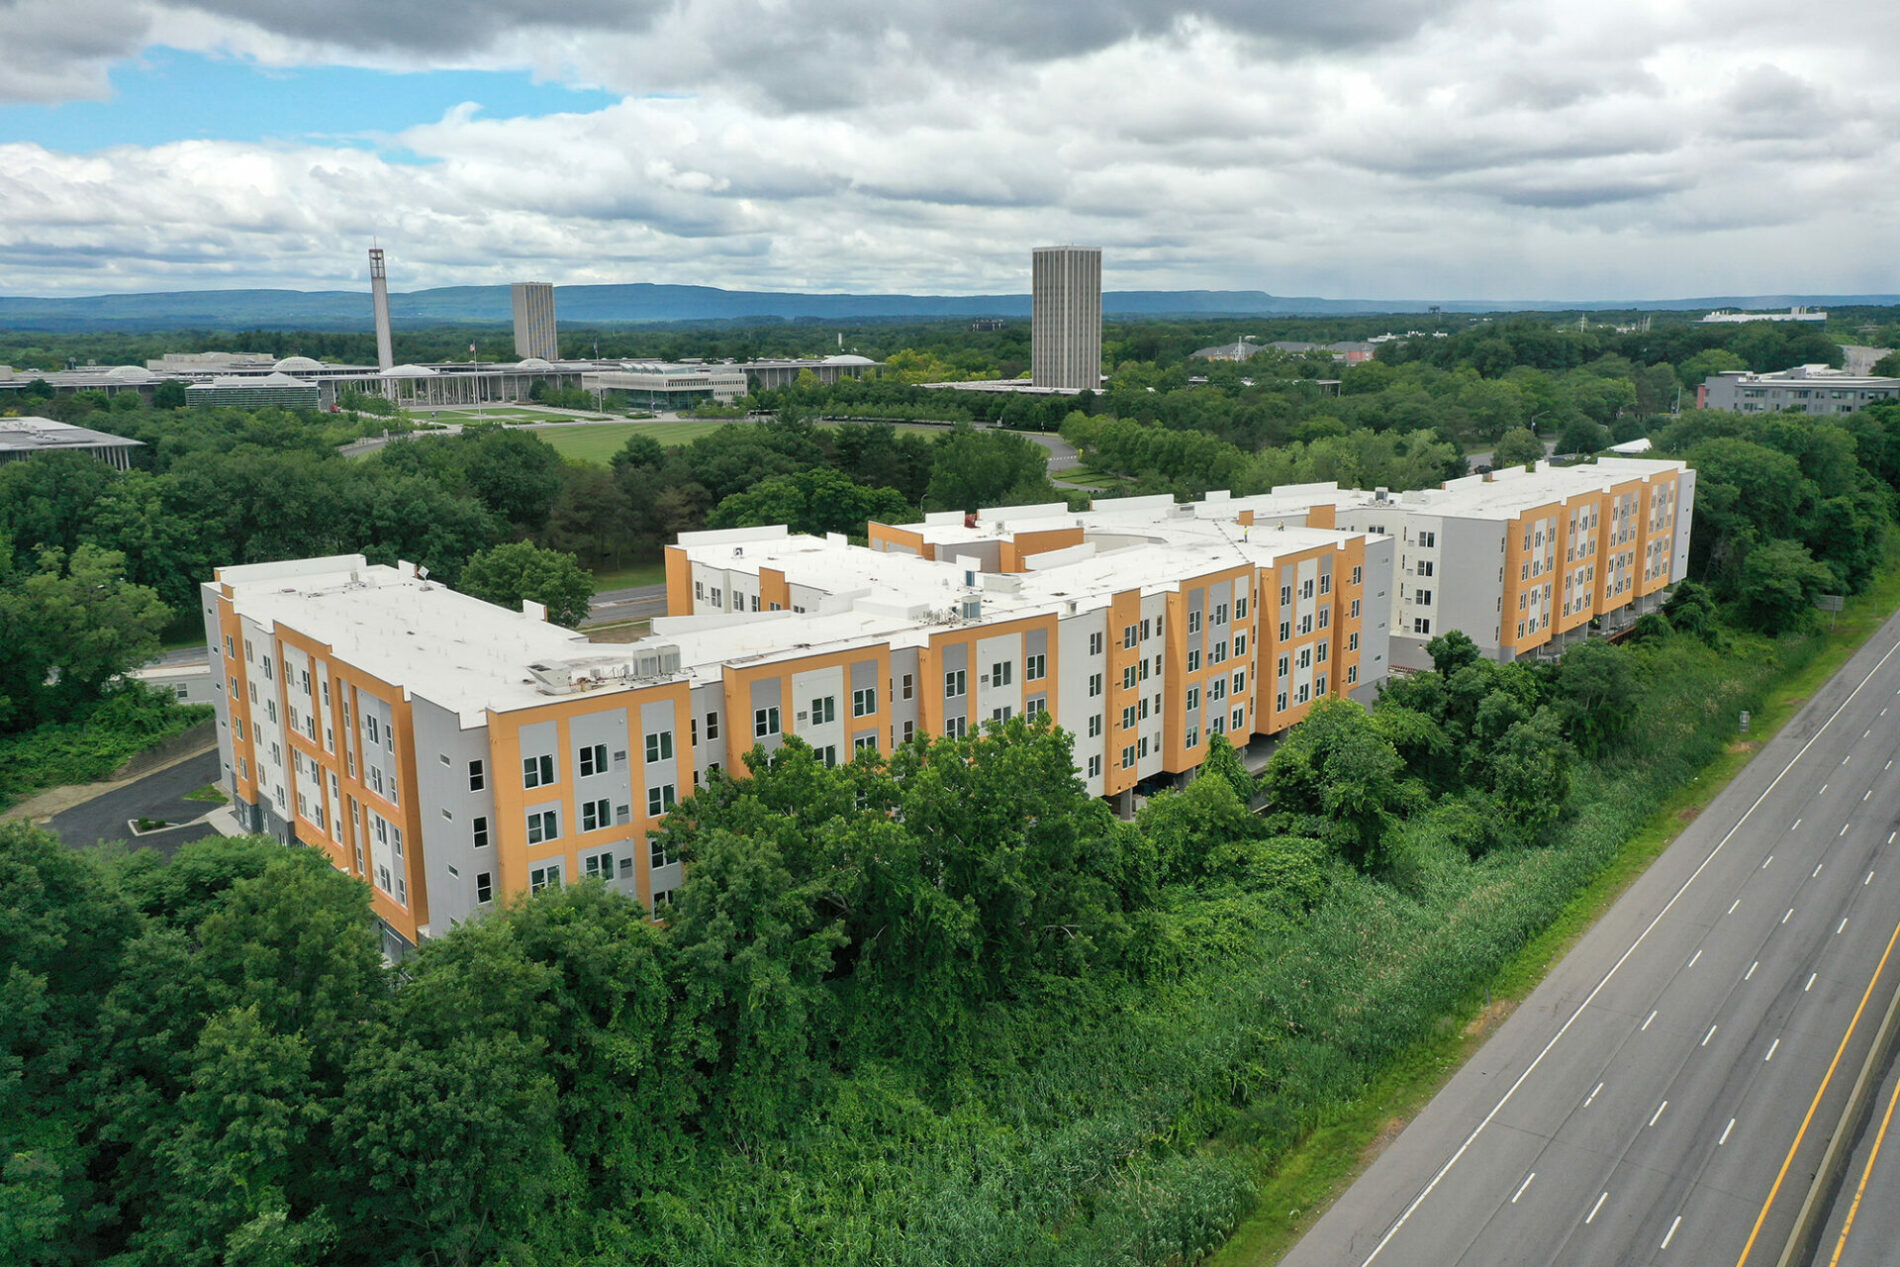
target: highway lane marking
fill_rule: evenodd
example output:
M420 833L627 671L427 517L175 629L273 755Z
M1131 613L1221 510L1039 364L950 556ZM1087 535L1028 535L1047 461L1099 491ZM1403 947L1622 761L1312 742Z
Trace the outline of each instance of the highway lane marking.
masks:
M1795 908L1790 907L1780 922L1781 924L1785 924L1791 916Z
M1818 877L1824 864L1817 863L1817 865L1811 874L1811 878Z
M1584 1221L1586 1225L1590 1224L1604 1203L1607 1198L1607 1191L1604 1191L1599 1197Z
M1894 1116L1896 1103L1900 1103L1900 1085L1896 1085L1895 1094L1890 1099L1870 1154L1844 1222L1837 1245L1829 1261L1829 1267L1838 1267L1886 1134Z
M1791 831L1799 828L1803 820L1798 817L1794 822L1790 829Z
M1674 1219L1661 1243L1659 1248L1663 1249L1667 1249L1675 1233L1681 1222L1682 1216L1677 1215Z
M1718 1147L1725 1144L1733 1128L1736 1123L1736 1119L1732 1117L1729 1121L1718 1141Z
M1380 1255L1510 1101L1572 1027L1692 885L1776 789L1796 763L1812 748L1880 670L1900 651L1900 642L1894 643L1869 670L1814 733L1790 759L1722 837L1590 991L1447 1160L1392 1223L1360 1265L1367 1267Z
M1778 1049L1779 1041L1778 1036L1771 1044L1764 1058L1764 1062L1772 1061L1774 1055Z
M1692 968L1704 952L1699 948L1692 957L1687 966Z
M1848 917L1843 917L1838 926L1837 925L1836 935L1839 935L1844 929L1848 921Z
M1870 870L1865 878L1863 882L1863 886L1870 884L1872 877L1873 879L1874 872Z
M1650 1127L1654 1126L1668 1106L1668 1102L1665 1098L1659 1106L1648 1123Z
M1770 854L1765 859L1761 867L1764 870L1772 863L1774 855Z
M1871 789L1868 789L1863 796L1863 800L1864 802L1870 799L1871 793Z
M1650 1024L1655 1018L1657 1014L1657 1010L1652 1010L1641 1027L1639 1031L1646 1031Z
M1719 1025L1712 1025L1705 1037L1700 1046L1706 1047L1719 1027Z
M1807 1130L1835 1073L1897 942L1900 942L1900 923L1897 923L1832 1060L1813 1098L1786 1156L1737 1263L1737 1267L1743 1267L1749 1256L1790 1169Z
M1511 1199L1511 1204L1517 1203L1519 1199L1528 1188L1536 1176L1536 1172L1530 1172L1523 1181L1519 1188Z
M1584 1107L1588 1107L1593 1101L1603 1088L1604 1083L1600 1081L1586 1099L1584 1103Z
M1821 788L1817 796L1825 793L1831 785L1824 783Z
M1863 739L1870 737L1871 733L1871 728L1863 732Z
M1839 835L1844 837L1852 823L1844 823Z
M1731 905L1727 913L1732 915L1739 905L1739 898L1737 898Z
M1809 992L1811 988L1818 976L1818 972L1811 974L1804 986L1803 992Z
M1744 979L1746 981L1752 979L1753 972L1757 970L1759 964L1759 960L1753 962L1745 974Z

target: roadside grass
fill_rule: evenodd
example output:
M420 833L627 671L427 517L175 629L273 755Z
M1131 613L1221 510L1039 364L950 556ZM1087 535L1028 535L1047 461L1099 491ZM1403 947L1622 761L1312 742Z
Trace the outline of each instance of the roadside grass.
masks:
M1449 1015L1434 1037L1405 1049L1352 1101L1341 1106L1294 1147L1281 1154L1259 1183L1254 1211L1207 1261L1212 1267L1259 1267L1278 1262L1340 1194L1370 1166L1383 1146L1410 1122L1580 939L1834 673L1838 671L1900 605L1900 563L1890 554L1885 568L1867 592L1850 600L1835 626L1796 650L1792 662L1753 714L1747 743L1731 743L1696 775L1664 799L1603 868L1566 903L1555 919L1507 960L1486 991Z
M227 803L229 798L214 784L208 784L184 795L183 799L193 801L220 804Z
M651 561L632 564L616 570L594 570L595 594L610 590L665 583L665 566L663 561Z
M651 628L651 618L643 618L635 620L606 625L588 627L582 631L590 642L620 644L631 643L647 636Z

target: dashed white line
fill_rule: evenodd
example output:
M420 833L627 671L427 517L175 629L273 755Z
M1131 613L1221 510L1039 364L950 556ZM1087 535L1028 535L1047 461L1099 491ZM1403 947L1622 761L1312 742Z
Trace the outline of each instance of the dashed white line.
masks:
M1811 874L1811 878L1818 877L1824 864L1817 863L1817 865Z
M1862 677L1844 699L1775 776L1683 882L1574 1009L1498 1100L1391 1224L1359 1265L1369 1267L1386 1249L1487 1129L1603 990L1612 981L1684 895L1799 762L1878 672L1900 653L1900 642L1896 642Z
M1852 823L1844 823L1839 835L1844 837Z
M1778 1049L1779 1041L1777 1037L1771 1044L1764 1058L1764 1062L1771 1061L1775 1053Z
M1719 1027L1719 1025L1712 1025L1710 1029L1701 1043L1700 1046L1706 1047Z
M1785 924L1792 915L1794 908L1790 907L1784 915L1783 920L1779 922L1785 925Z
M1515 1204L1527 1189L1536 1176L1536 1172L1530 1172L1522 1182L1519 1188L1511 1199L1511 1203Z
M1724 1145L1730 1134L1736 1122L1737 1119L1731 1118L1718 1140L1718 1146Z
M1774 855L1770 854L1765 859L1760 868L1764 870L1773 862Z
M1890 833L1888 844L1894 844L1896 837L1900 837L1900 831Z
M1817 795L1824 794L1828 789L1830 785L1825 782Z
M1863 732L1863 739L1871 737L1871 728Z
M1666 1234L1661 1243L1659 1248L1663 1249L1667 1249L1675 1233L1681 1222L1682 1216L1677 1215L1672 1222Z
M1745 974L1744 979L1746 981L1752 979L1753 972L1757 970L1760 962L1755 960Z
M1848 917L1843 917L1838 926L1837 925L1836 935L1839 935L1844 929L1848 921Z
M1867 801L1871 796L1871 789L1868 789L1863 796L1863 802Z
M1607 1191L1604 1191L1599 1197L1584 1221L1586 1225L1590 1224L1604 1203L1607 1198Z
M1668 1106L1668 1102L1665 1098L1661 1103L1649 1121L1648 1126L1653 1127L1654 1126Z
M1646 1031L1657 1015L1657 1010L1652 1010L1640 1028L1641 1031Z
M1794 822L1790 829L1791 831L1799 828L1803 820L1801 818L1797 818Z
M1704 952L1701 949L1698 949L1690 960L1687 966L1692 968Z
M1811 988L1818 976L1818 972L1811 974L1804 986L1803 992L1809 992Z
M1870 870L1865 878L1863 882L1863 886L1870 884L1872 877L1873 879L1874 872Z
M1583 1106L1587 1107L1590 1105L1603 1088L1604 1083L1600 1081L1586 1099Z
M1737 898L1728 909L1728 914L1733 914L1736 909L1739 905L1739 898Z

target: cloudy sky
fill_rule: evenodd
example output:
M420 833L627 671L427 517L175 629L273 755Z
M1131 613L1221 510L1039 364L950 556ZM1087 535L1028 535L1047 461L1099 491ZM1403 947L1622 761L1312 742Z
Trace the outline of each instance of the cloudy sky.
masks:
M264 285L323 290L362 286L372 237L389 251L395 289L541 278L565 282L663 281L753 289L967 293L1027 290L1027 249L1054 240L1101 244L1109 289L1219 288L1347 298L1658 298L1737 293L1900 291L1900 4L1892 0L976 0L465 0L0 0L0 293L49 295Z

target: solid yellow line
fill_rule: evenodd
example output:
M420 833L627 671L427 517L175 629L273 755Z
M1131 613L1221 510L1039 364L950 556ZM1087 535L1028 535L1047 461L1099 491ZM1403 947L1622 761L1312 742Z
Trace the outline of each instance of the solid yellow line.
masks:
M1848 1239L1886 1133L1895 1113L1896 1104L1900 1104L1900 1085L1896 1085L1895 1091L1889 1102L1870 1155L1844 1223L1836 1248L1830 1260L1830 1267L1837 1267L1845 1250Z
M1897 924L1876 969L1807 1112L1760 1212L1736 1266L1743 1267L1752 1251L1771 1208L1787 1175L1808 1127L1835 1072L1896 943L1900 938L1900 924Z

